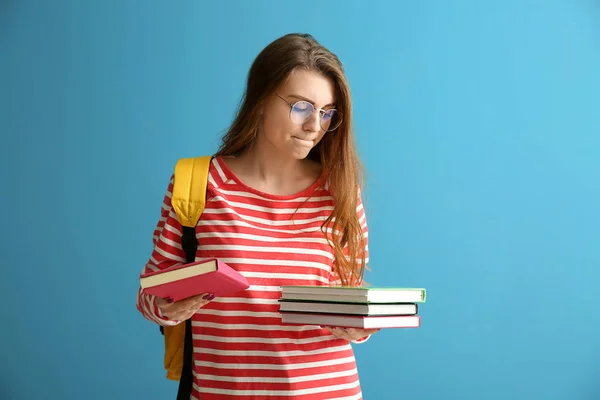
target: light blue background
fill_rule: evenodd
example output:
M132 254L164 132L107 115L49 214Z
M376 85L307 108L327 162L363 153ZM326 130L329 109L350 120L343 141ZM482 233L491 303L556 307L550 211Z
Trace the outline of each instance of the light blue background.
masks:
M366 2L186 1L0 1L0 105L2 204L2 327L0 335L0 399L37 399L174 399L176 385L163 378L161 337L156 326L140 317L135 307L136 279L151 250L151 238L169 176L177 158L213 153L237 106L251 61L268 42L288 32L311 32L344 61L354 98L357 138L369 176L366 201L370 226L371 271L366 280L375 285L426 286L430 298L421 308L422 328L415 330L386 330L356 348L365 399L488 400L512 399L589 400L600 399L600 165L600 2L591 0L431 1Z

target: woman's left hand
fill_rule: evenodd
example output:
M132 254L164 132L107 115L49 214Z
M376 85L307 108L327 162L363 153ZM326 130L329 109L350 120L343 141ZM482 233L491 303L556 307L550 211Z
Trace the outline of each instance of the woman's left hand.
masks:
M353 341L364 338L375 333L381 329L366 329L346 328L336 327L322 326L323 329L327 330L338 339L344 339L349 341Z

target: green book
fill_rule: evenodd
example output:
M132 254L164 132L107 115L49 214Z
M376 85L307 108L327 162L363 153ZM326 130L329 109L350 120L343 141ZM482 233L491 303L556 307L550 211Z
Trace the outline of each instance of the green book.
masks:
M313 301L355 303L422 303L426 301L426 290L422 288L382 287L341 287L319 286L290 286L281 286L282 291L281 300L290 300Z

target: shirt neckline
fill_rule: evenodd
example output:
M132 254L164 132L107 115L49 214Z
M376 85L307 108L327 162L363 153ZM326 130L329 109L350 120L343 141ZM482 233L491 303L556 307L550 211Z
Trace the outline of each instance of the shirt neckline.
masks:
M325 175L323 172L316 181L306 188L298 192L287 195L280 195L264 192L256 189L242 182L229 168L223 158L223 156L217 156L216 159L223 172L228 179L226 180L232 179L237 185L250 192L265 198L275 200L289 200L296 199L299 197L307 197L311 195L321 186L325 179Z

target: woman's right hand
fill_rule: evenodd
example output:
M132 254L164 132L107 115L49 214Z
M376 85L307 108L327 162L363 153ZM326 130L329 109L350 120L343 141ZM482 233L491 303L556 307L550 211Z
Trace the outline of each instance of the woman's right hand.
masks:
M215 298L214 294L204 293L175 302L170 302L162 298L157 298L156 302L157 306L164 317L171 320L182 321L189 319L202 307Z

